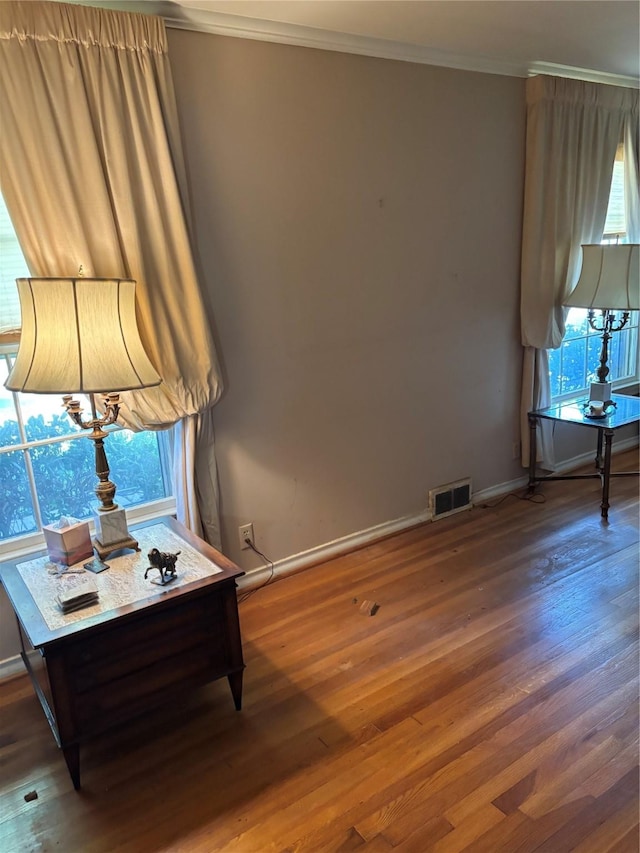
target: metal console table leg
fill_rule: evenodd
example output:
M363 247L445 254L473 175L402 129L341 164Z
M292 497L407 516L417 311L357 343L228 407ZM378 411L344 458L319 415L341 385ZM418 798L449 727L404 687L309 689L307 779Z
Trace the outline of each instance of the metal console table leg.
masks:
M604 432L604 440L605 444L604 451L604 466L602 472L602 491L601 514L602 518L608 519L609 499L609 492L611 469L611 463L612 443L614 432L609 428L604 430L599 430L599 440L601 443L601 433Z
M529 413L528 417L529 427L529 476L528 491L530 495L535 490L536 480L537 438L537 417Z

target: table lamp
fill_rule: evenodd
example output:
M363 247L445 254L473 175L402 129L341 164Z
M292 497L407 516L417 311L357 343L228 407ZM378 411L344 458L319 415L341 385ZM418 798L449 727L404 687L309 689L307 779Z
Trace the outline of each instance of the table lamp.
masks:
M576 307L587 308L589 325L594 331L602 332L602 343L596 382L591 383L589 400L607 403L611 401L612 384L607 378L610 371L608 364L608 347L612 334L623 329L629 320L630 311L640 309L640 244L595 244L582 246L583 255L582 268L576 286L564 303L565 307ZM599 325L595 314L600 311ZM622 312L620 317L617 312Z
M77 278L22 278L17 280L22 319L20 346L12 369L5 383L9 390L28 393L62 393L65 410L76 424L89 432L87 437L94 441L97 484L95 492L100 502L94 515L96 534L93 545L101 560L119 548L138 548L138 544L128 531L125 511L114 502L116 487L111 479L103 441L109 433L103 428L116 422L120 407L119 392L158 385L162 381L146 354L138 332L135 310L135 281L126 279L82 277L81 271ZM88 394L92 413L84 420L80 403L72 398L72 393ZM101 398L104 415L98 415L95 394Z

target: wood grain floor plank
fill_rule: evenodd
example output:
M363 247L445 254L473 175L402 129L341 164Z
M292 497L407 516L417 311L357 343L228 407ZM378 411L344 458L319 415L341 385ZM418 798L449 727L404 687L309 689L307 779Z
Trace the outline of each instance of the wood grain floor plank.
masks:
M595 800L589 807L571 820L565 823L543 844L534 849L549 851L574 849L580 844L586 842L606 821L615 824L618 815L632 805L637 808L638 798L638 775L636 769L628 773L606 792ZM605 844L610 843L604 839Z
M468 818L457 825L445 836L433 845L433 853L460 853L473 847L482 836L490 829L499 826L505 819L505 813L490 804L483 807Z
M465 819L484 803L493 801L535 769L537 776L545 762L552 762L559 752L570 749L581 732L588 731L602 714L606 713L620 702L633 701L634 689L625 684L604 699L580 713L575 712L570 691L566 691L562 705L556 700L548 718L544 718L542 729L539 724L544 712L536 710L536 719L530 723L534 730L524 729L522 720L518 728L524 732L523 736L510 740L495 737L490 741L496 754L490 768L491 778L475 787L471 793L463 797L447 811L447 817L455 824ZM520 807L521 812L526 810L526 800ZM539 784L544 786L544 778Z
M584 798L557 809L535 822L519 810L510 813L503 821L484 833L472 847L473 853L531 853L535 850L545 850L549 853L569 853L571 847L564 849L559 847L545 846L557 830L590 808L593 802L593 798ZM609 852L605 847L601 853Z
M613 483L611 520L601 522L597 482L545 484L543 505L511 499L408 530L269 585L240 603L246 664L243 712L235 713L226 683L211 684L83 749L83 791L76 793L26 676L0 684L0 850L4 853L160 853L335 853L339 851L471 853L638 853L638 482L624 477ZM616 457L615 465L638 469L637 450ZM381 605L374 617L358 612L363 598ZM34 789L39 798L28 802L23 797Z
M628 743L623 747L611 762L604 766L599 768L597 772L582 780L576 787L576 795L598 797L605 792L623 776L638 766L638 723L636 718L633 722L633 729L628 739ZM635 712L632 708L628 713L632 720Z
M636 853L640 847L640 839L638 831L638 803L636 797L630 797L622 807L616 808L609 818L591 830L588 836L574 848L575 853L599 853L607 849L622 851L626 853Z

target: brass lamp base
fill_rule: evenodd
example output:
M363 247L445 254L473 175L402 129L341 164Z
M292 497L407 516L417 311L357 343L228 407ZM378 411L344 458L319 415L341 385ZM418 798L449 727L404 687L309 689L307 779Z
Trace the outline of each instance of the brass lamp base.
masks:
M130 549L138 551L140 550L138 541L132 538L128 538L119 542L112 543L107 546L100 543L95 536L92 540L92 544L100 559L103 560L115 551L122 549Z

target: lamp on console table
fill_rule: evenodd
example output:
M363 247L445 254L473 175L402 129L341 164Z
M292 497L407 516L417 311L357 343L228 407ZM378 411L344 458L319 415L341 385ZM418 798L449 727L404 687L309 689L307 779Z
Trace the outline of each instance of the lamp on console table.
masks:
M602 332L602 344L596 382L591 383L590 401L611 402L612 384L607 378L610 371L608 365L608 348L612 333L623 330L629 319L630 311L640 309L640 244L596 244L582 246L583 258L581 273L575 288L563 304L567 307L588 308L588 321L593 331ZM596 310L600 310L600 317L596 319Z
M95 492L100 502L94 515L96 534L93 544L101 559L119 548L138 548L138 542L129 534L125 511L114 502L116 487L111 479L103 441L109 433L103 428L117 422L120 405L119 392L159 385L161 379L147 356L139 336L135 312L135 282L129 279L85 278L80 272L77 278L23 278L17 280L22 319L21 340L15 363L4 385L12 391L48 394L61 392L66 411L76 424L90 433L86 436L94 442L97 483ZM88 394L92 413L85 420L80 403L72 398L73 393ZM96 395L101 399L104 415L98 413Z

